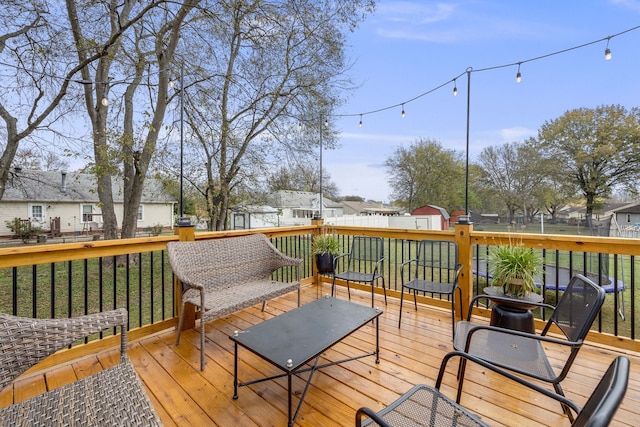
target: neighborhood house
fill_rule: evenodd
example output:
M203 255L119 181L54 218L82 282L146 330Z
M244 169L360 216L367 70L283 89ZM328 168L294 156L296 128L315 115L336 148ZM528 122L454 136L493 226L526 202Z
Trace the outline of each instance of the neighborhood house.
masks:
M103 223L95 176L91 174L24 170L16 168L11 171L4 195L0 203L0 237L13 235L6 223L17 218L30 221L32 225L52 235L90 233L101 231ZM138 228L142 230L158 225L169 228L174 222L174 206L177 202L163 187L159 180L146 178L138 214ZM116 178L113 183L114 192L113 196L117 220L121 225L124 206L122 183Z

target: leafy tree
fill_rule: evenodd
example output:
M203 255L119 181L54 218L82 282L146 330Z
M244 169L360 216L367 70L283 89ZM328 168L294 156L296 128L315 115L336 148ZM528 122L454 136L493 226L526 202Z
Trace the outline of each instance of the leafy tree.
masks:
M632 186L640 176L640 109L634 108L628 111L620 105L608 105L593 109L581 108L568 111L557 119L545 122L539 132L538 141L550 157L556 159L562 168L564 179L576 185L580 190L586 201L586 215L587 227L591 226L592 213L598 202L608 197L616 186Z
M539 210L541 206L540 200L536 196L544 177L543 158L532 140L522 142L513 142L496 147L492 146L484 148L478 158L479 164L483 169L483 176L481 180L484 186L492 190L495 197L502 201L508 212L510 220L514 220L517 211L521 211L525 222L531 219Z
M400 147L385 161L385 165L392 189L394 198L399 205L406 208L410 211L418 207L428 204L438 205L450 211L457 208L461 205L460 194L464 193L465 178L464 164L461 153L443 148L439 142L431 139L420 139L406 147Z

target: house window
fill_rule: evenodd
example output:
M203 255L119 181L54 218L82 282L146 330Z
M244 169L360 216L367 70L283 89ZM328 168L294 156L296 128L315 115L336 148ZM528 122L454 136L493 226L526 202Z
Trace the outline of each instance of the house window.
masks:
M44 206L42 205L31 205L30 208L30 217L34 220L39 222L43 222L44 220Z
M89 222L93 221L93 206L91 205L82 205L81 210L82 208L82 221L85 222Z
M138 221L143 221L143 215L144 209L143 211L143 206L144 205L140 204L138 209L137 218Z

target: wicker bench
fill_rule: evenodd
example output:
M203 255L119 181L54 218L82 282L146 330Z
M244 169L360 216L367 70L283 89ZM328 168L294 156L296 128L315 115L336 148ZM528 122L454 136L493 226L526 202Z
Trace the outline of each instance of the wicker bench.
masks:
M0 408L0 426L161 426L160 421L126 353L127 337L127 310L119 309L91 315L61 319L33 319L0 314L0 389L10 387L15 378L47 356L81 339L104 330L121 326L121 363L98 373L4 408Z
M262 233L246 236L194 241L171 242L167 244L168 256L174 274L182 283L181 307L176 342L178 346L184 321L185 305L188 303L200 308L201 320L200 324L201 370L205 368L205 323L263 302L263 311L267 300L298 290L298 305L300 305L300 295L301 259L290 257L280 252ZM272 274L283 267L295 267L296 274L295 281L272 280Z

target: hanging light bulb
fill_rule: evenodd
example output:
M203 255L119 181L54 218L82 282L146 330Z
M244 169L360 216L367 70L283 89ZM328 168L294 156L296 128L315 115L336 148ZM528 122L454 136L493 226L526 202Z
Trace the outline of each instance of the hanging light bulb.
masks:
M520 67L520 63L518 63L518 69L516 77L516 82L519 83L521 82L521 76Z
M610 60L612 57L611 51L608 46L609 46L609 42L610 38L607 38L607 43L605 51L605 60Z
M301 131L302 129L302 125L299 121L298 126L298 131Z
M169 81L169 85L172 90L175 86L175 84L173 80L173 79Z
M328 127L328 119L325 119L324 123L325 127Z
M453 96L457 96L458 92L456 83L456 79L454 79L454 85L453 92Z
M401 114L402 118L405 118L405 115L404 104L402 104L402 109Z
M107 98L105 97L104 96L101 100L101 104L106 107L107 105L108 107L109 102Z
M359 128L362 128L362 114L360 115Z

